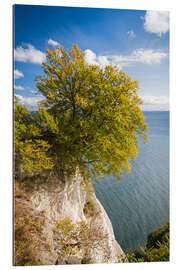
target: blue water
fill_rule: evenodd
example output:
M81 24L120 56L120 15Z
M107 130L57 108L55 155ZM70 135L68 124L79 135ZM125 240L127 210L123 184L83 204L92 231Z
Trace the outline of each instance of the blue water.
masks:
M116 239L124 250L131 249L135 249L140 245L145 244L148 233L164 224L169 218L169 112L144 112L149 129L148 134L148 140L146 144L140 143L139 148L139 154L135 162L132 163L132 173L126 173L122 176L120 182L111 176L105 176L97 180L93 179L97 197L104 207L112 223Z

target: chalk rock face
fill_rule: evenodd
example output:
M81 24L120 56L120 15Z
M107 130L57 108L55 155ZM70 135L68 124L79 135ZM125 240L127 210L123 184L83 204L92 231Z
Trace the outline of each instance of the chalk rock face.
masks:
M31 178L24 178L25 188L32 200L35 208L40 211L45 210L47 218L53 221L57 221L63 218L68 217L74 222L85 220L85 217L83 213L83 207L85 203L86 197L86 192L82 189L80 185L82 178L79 174L71 178L65 179L65 181L60 179L53 175L38 175Z
M55 225L59 221L69 217L73 224L78 224L82 222L88 225L91 237L89 240L88 253L88 259L90 263L113 263L126 261L125 255L118 243L116 242L112 226L107 214L101 204L96 197L95 193L86 189L83 185L84 181L83 177L77 172L74 177L69 177L66 179L60 179L54 175L40 175L29 177L25 177L23 180L24 188L31 200L34 208L39 212L44 211L46 218L46 224L44 233L50 244L51 248L50 252L43 253L44 258L42 258L45 264L59 264L64 261L68 264L72 264L72 255L70 260L68 263L68 258L59 259L58 251L59 245L59 239L56 232ZM82 250L75 256L76 262L78 257L82 261L83 256L87 255L87 250ZM39 254L40 257L43 254ZM85 263L87 263L85 259Z
M92 194L91 197L96 204L96 209L99 209L95 218L93 217L90 223L92 223L98 228L102 229L102 233L106 236L103 243L99 247L93 248L92 247L91 253L91 257L94 258L94 263L114 263L116 262L125 260L125 256L120 246L115 239L115 238L111 222L106 212L101 204L94 194Z

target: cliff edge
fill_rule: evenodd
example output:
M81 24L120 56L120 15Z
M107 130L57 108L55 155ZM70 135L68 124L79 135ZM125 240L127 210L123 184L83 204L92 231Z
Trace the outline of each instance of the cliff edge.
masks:
M44 245L38 245L36 248L36 254L41 265L69 264L92 263L113 263L126 261L125 255L115 238L112 225L102 205L96 197L90 181L85 180L77 171L76 176L65 179L61 179L53 174L45 175L27 176L20 182L24 193L28 197L28 201L24 198L16 198L15 203L17 209L19 202L25 206L29 205L34 216L41 217L43 212L43 224L41 234L44 238L47 244L48 248L44 248ZM36 236L36 241L38 240Z

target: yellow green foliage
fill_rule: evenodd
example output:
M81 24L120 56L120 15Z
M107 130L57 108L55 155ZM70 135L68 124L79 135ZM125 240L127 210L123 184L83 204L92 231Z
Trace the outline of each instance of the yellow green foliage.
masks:
M144 117L140 107L143 103L137 94L138 88L138 82L132 80L127 74L116 67L108 66L102 68L96 65L88 65L85 63L84 54L77 46L73 45L72 49L67 52L61 45L58 49L51 50L47 49L46 61L41 65L44 71L44 75L37 78L37 87L44 98L39 107L38 111L33 113L27 110L25 106L15 103L15 164L16 172L39 172L54 168L57 172L73 174L78 167L82 174L86 167L90 167L93 174L97 177L103 174L114 174L118 179L124 170L131 171L130 160L137 156L139 135L146 141L146 136L147 126L144 122Z
M129 161L137 156L138 150L138 135L142 136L146 141L146 136L147 126L144 122L144 117L140 107L142 105L142 101L138 96L137 92L139 88L137 81L133 81L127 74L116 67L108 66L102 68L96 65L88 65L85 63L84 54L75 44L68 52L61 46L57 49L52 50L47 49L46 61L41 65L44 71L44 75L37 78L37 87L44 98L39 111L41 121L43 120L41 127L47 135L47 142L51 147L53 155L56 153L56 162L70 170L77 167L81 170L85 167L90 165L92 172L96 177L102 174L107 174L111 173L118 177L122 174L124 170L130 171L131 170Z
M45 169L51 169L54 165L52 158L47 154L50 148L50 144L42 137L42 131L40 125L41 125L35 113L31 113L25 106L23 106L16 101L15 104L15 110L14 133L15 141L14 139L15 168L15 172L18 176L20 170L27 172L40 172Z
M102 249L104 241L106 241L107 235L102 233L102 228L95 227L91 225L89 225L82 221L75 224L73 223L71 219L67 218L64 218L57 223L57 227L59 234L60 239L59 244L59 256L60 258L64 258L66 256L73 255L77 255L82 258L82 263L86 263L90 262L90 251L92 247L99 247L100 244Z
M73 224L71 220L68 218L66 218L61 220L57 223L57 229L59 230L61 238L59 242L60 248L61 253L60 251L59 257L63 258L64 257L68 255L74 255L78 253L82 247L84 243L82 242L87 241L87 237L86 233L88 229L88 225L83 222L80 222L76 224Z

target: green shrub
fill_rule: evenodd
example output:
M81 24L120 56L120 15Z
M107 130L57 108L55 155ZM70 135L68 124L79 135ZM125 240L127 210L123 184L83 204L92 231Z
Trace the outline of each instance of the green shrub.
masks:
M94 226L89 225L82 221L75 224L73 224L72 220L68 218L64 218L57 223L58 237L60 238L59 243L59 247L58 251L59 255L60 258L64 258L73 255L77 255L81 258L81 263L85 264L86 263L90 263L91 259L90 256L90 252L92 248L96 248L100 246L103 248L103 244L107 237L107 235L102 232L102 228L98 228Z
M129 250L125 253L127 257L129 262L152 262L169 261L169 223L168 221L165 225L158 229L150 233L148 236L146 245L144 247L140 246L140 248L134 251Z
M159 243L167 242L169 238L169 222L167 222L163 227L159 228L159 229L152 232L148 235L147 244L147 248L159 248Z

